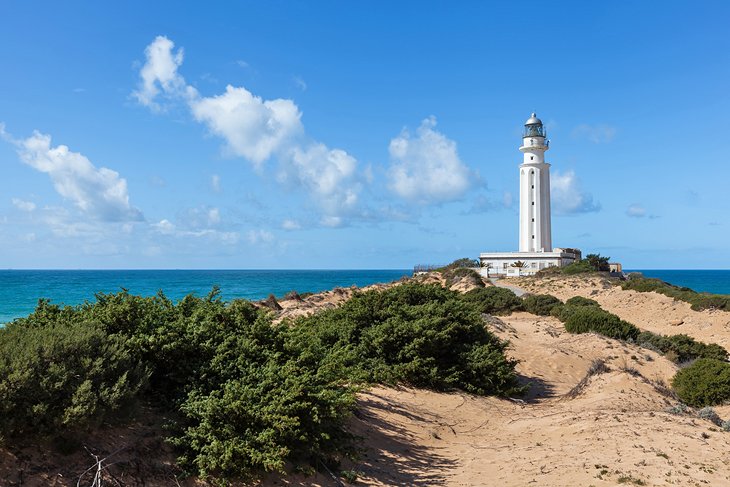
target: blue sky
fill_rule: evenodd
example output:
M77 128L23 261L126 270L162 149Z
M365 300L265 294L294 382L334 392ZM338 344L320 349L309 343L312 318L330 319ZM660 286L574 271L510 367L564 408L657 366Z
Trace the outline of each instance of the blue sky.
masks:
M441 263L480 252L517 249L519 144L522 123L534 109L547 125L551 146L546 159L552 164L554 244L608 255L630 268L730 268L726 242L730 239L727 143L730 114L730 39L725 32L730 5L721 2L613 2L196 2L31 2L0 3L0 268L407 268L416 263Z

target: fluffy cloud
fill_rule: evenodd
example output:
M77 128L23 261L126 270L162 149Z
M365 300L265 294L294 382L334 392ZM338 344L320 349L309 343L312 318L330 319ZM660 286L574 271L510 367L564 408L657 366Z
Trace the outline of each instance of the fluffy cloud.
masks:
M616 133L616 129L613 127L605 125L594 125L582 124L573 129L573 137L580 138L584 138L595 144L606 143L612 141Z
M190 100L190 108L196 120L205 124L212 133L219 136L225 140L229 149L233 154L244 157L258 166L267 160L295 136L304 132L300 120L301 114L296 106L291 100L279 99L265 101L242 87L235 87L228 85L225 93L218 96L197 98Z
M319 200L320 204L328 215L335 215L353 210L358 200L359 186L356 181L357 161L345 151L338 149L330 149L322 143L314 143L306 147L294 147L289 155L287 165L295 170L285 172L283 177L290 181L293 177L297 183L305 188Z
M81 153L73 152L65 145L51 147L51 137L35 131L32 136L24 140L14 140L20 157L23 162L37 170L49 175L57 192L64 198L73 202L75 206L88 215L104 221L141 221L143 217L140 211L130 205L126 180L115 171L107 168L97 168Z
M579 182L573 171L568 171L563 174L556 172L551 176L551 197L553 208L558 214L571 214L595 212L600 210L600 203L594 202L593 197L590 193L582 191L580 187Z
M187 89L185 81L177 72L178 67L182 64L184 55L182 47L173 53L174 43L164 36L158 36L145 50L146 62L140 72L140 83L138 89L132 93L139 103L158 111L161 106L154 100L161 94L172 97L184 94Z
M278 178L282 183L301 186L317 203L328 221L353 214L361 187L357 170L357 161L343 150L329 148L325 145L307 138L301 120L302 115L295 103L287 99L264 100L242 87L227 86L225 92L216 96L204 97L193 87L188 85L178 72L183 60L182 48L174 52L174 43L165 37L159 36L145 49L146 61L140 72L141 81L138 90L133 94L141 104L156 109L156 98L163 96L185 103L194 119L204 125L209 132L221 138L232 155L244 157L260 171L265 162L274 158L279 162Z
M641 218L646 216L646 212L645 208L640 205L635 203L629 206L626 211L627 216L635 218Z
M434 129L436 122L435 116L424 120L418 129L415 137L411 136L407 129L403 130L399 136L391 140L389 147L392 164L388 173L390 189L399 196L407 200L423 204L438 203L459 199L471 188L473 175L458 157L456 143Z
M23 200L16 198L12 198L12 204L18 209L22 211L29 212L33 212L36 208L36 204L32 202Z

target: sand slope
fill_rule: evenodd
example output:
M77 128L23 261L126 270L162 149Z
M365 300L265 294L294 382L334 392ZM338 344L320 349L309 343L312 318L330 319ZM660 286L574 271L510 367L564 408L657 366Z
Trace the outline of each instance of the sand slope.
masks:
M675 366L656 354L595 335L569 335L557 320L517 313L496 323L497 333L513 342L512 354L521 361L518 369L523 378L536 384L526 403L458 394L441 394L422 390L377 388L361 396L362 413L355 423L357 430L366 436L368 455L361 469L371 477L363 480L370 485L536 485L573 486L632 484L639 485L730 485L730 434L719 431L713 424L687 415L677 416L664 411L676 402L661 388L674 374ZM604 359L611 371L590 377L574 396L566 394L583 379L595 359Z

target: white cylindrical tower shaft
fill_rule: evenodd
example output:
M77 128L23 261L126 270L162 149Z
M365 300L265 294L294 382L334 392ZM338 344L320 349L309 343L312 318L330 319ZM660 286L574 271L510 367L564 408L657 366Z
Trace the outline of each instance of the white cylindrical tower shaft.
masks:
M520 211L519 252L552 252L550 194L550 180L549 171L550 165L544 161L544 152L549 149L549 143L546 139L546 133L543 125L534 112L526 122L523 137L523 143L519 150L523 153L523 162L520 166Z

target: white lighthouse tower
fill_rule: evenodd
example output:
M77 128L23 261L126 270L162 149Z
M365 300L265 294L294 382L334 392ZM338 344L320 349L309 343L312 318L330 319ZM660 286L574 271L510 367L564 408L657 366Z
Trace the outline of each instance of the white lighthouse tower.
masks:
M550 164L545 162L544 153L549 149L549 142L546 138L546 131L540 119L533 112L529 119L525 122L522 143L519 149L523 154L523 161L520 167L519 252L486 252L480 254L480 265L484 276L495 275L517 276L533 274L549 267L562 267L581 259L581 250L573 248L552 248L550 189Z
M549 142L546 138L546 131L541 121L533 112L530 118L525 122L522 145L519 149L523 154L523 162L520 166L520 205L519 252L552 252L550 193L550 177L549 173L550 165L544 161L544 154L549 148Z

